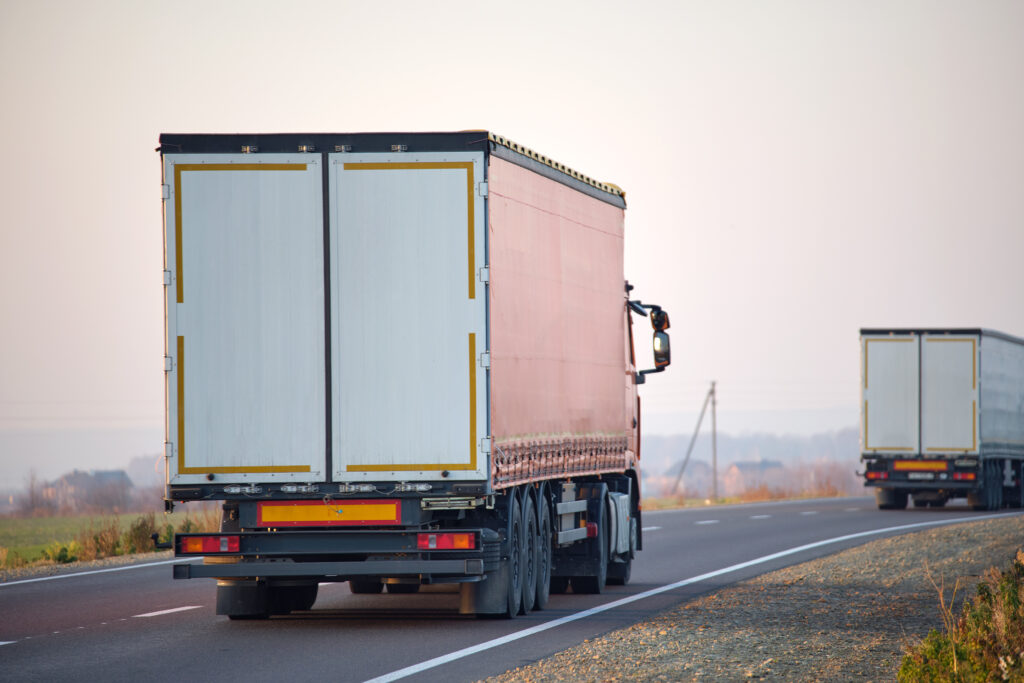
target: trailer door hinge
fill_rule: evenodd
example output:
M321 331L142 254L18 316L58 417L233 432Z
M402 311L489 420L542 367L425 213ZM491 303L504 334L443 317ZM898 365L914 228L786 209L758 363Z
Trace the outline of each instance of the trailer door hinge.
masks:
M485 284L489 283L489 266L485 266L480 268L478 274L478 278L480 282Z
M488 196L488 181L481 181L478 185L478 193L480 197L487 198Z
M171 372L173 369L173 357L169 356L164 356L164 372Z
M174 446L173 442L164 442L164 457L167 459L172 459L174 456Z
M172 282L172 276L171 271L167 270L163 270L163 282L164 286L170 286Z
M486 455L490 454L492 450L493 437L489 436L481 439L480 446L481 452Z
M486 352L481 353L479 359L480 366L485 369L489 369L491 365L491 359L489 351L484 351Z
M161 189L162 199L165 200L169 199L170 189L169 184L162 184Z

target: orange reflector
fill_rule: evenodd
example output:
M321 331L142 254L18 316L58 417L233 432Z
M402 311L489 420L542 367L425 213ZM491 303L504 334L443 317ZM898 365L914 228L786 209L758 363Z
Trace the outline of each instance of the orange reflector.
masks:
M470 550L475 549L475 533L452 533L418 533L417 538L418 548L426 550Z
M893 467L895 471L943 471L947 470L947 461L943 460L916 460L912 461L904 460L899 460L894 462Z
M212 535L210 536L195 536L179 537L179 554L206 554L229 553L239 553L239 536L226 536Z

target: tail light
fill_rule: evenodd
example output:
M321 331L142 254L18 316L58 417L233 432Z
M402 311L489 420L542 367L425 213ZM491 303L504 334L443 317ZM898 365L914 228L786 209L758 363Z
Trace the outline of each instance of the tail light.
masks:
M972 472L955 472L953 475L953 480L958 481L972 481L976 480L976 473Z
M240 553L240 537L235 535L193 535L188 536L177 536L177 555L209 555L223 553Z
M866 474L866 478L869 480L883 480L888 479L888 472L884 471L868 471Z
M424 550L472 550L476 548L476 542L475 533L469 532L447 532L445 533L421 533L417 534L417 544L419 549Z
M598 538L598 527L597 523L593 522L589 522L586 524L587 534L586 538Z

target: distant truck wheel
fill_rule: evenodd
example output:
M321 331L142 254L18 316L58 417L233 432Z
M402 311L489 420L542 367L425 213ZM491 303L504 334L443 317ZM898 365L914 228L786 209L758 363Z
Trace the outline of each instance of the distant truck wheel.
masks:
M899 491L895 489L884 489L878 488L875 492L878 509L883 510L888 510L905 509L908 501L908 494L904 491Z
M968 502L975 511L996 511L1002 507L1003 490L1001 479L1001 463L997 461L986 461L983 470L984 479L982 488L968 495Z

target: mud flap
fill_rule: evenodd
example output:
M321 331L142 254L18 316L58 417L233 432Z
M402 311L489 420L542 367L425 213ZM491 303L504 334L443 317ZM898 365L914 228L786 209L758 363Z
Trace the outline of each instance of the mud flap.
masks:
M507 603L508 562L501 562L499 568L494 571L487 573L482 581L461 584L460 591L460 614L476 614L480 615L497 614L505 614Z

